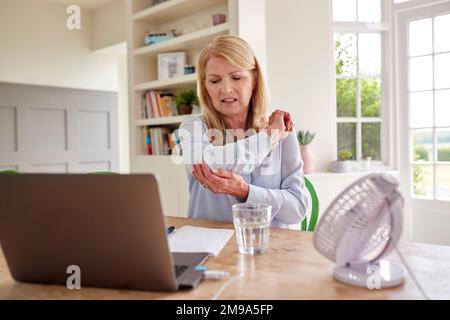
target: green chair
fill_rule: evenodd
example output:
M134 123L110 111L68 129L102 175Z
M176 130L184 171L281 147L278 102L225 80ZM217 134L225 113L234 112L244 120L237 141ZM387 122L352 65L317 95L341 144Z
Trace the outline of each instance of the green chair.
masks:
M101 171L97 172L91 172L86 174L95 175L100 175L104 174L104 175L119 174L115 172L104 171Z
M308 223L308 219L306 216L304 219L301 223L301 230L304 231L308 231L313 232L315 229L317 223L319 212L319 203L316 191L313 185L310 181L310 180L305 177L304 179L306 188L307 188L310 194L311 198L311 212L309 224Z
M4 171L0 171L0 174L19 174L21 173L15 170L6 170Z

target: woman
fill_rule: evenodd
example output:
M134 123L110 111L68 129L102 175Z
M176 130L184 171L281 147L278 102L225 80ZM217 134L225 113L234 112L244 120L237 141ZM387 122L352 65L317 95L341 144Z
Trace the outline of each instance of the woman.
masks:
M267 96L262 72L251 48L245 41L237 37L228 35L217 37L201 51L198 66L198 94L203 116L190 116L181 124L179 132L184 163L188 173L190 197L188 217L232 222L232 205L238 203L266 203L272 205L272 226L282 227L300 222L306 213L307 201L304 189L303 168L299 148L290 115L286 112L279 110L272 113L267 123L266 116Z

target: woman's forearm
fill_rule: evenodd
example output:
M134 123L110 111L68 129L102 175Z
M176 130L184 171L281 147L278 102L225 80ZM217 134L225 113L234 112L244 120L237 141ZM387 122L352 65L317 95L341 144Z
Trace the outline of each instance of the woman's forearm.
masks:
M182 123L178 132L179 137L183 154L183 161L187 168L188 172L190 172L192 164L204 162L211 168L228 170L243 175L247 175L253 172L253 170L259 166L271 151L274 138L270 136L265 132L258 133L232 143L228 143L222 146L216 146L212 144L204 130L202 122L197 119L191 119Z

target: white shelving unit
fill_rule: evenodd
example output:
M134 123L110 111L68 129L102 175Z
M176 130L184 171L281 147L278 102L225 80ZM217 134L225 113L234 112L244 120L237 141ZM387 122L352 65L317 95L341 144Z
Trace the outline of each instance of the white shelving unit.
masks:
M170 0L162 3L156 6L153 6L138 12L133 15L133 21L147 21L151 23L155 23L160 24L170 20L175 20L180 18L184 16L191 15L210 6L217 5L225 2L221 0L211 0L207 1L203 0ZM138 3L136 9L140 9L141 8Z
M229 27L227 23L215 26L202 30L201 30L177 37L160 43L145 47L142 47L134 50L133 54L136 56L149 56L156 55L163 52L172 51L179 51L190 50L203 47L207 44L216 36L223 34L227 34L229 30Z
M146 119L136 120L135 122L135 126L153 126L162 125L175 124L179 124L189 115L180 115L176 116L166 117L156 118Z
M183 86L194 85L196 84L196 74L189 74L175 79L165 80L156 80L138 84L134 86L134 90L137 91L157 90L160 89L170 89L179 87Z
M158 54L163 53L182 51L186 52L186 63L196 66L199 54L203 47L218 35L229 34L239 35L248 41L255 51L263 67L265 66L265 37L261 33L265 33L265 1L257 0L171 0L152 6L152 0L127 0L128 50L129 54L130 126L130 159L131 171L135 173L142 172L158 174L164 214L182 216L186 215L188 200L188 187L185 169L181 162L181 157L146 155L145 145L143 141L143 128L147 126L163 126L176 129L187 116L183 115L148 119L142 119L141 104L142 95L149 90L169 90L176 94L180 90L190 88L196 88L196 74L191 74L168 80L158 80L157 60ZM148 46L144 46L144 37L148 32L174 30L180 34L176 37L169 40ZM225 23L213 26L212 15L218 13L226 14L227 19Z

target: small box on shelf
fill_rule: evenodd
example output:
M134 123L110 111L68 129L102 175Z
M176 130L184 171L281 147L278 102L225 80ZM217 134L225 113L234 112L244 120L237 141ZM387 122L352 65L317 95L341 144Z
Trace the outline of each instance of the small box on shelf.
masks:
M194 74L195 72L195 66L193 65L185 65L184 68L184 74L186 75L190 74Z
M212 16L213 26L218 25L226 22L226 14L225 14L217 13L219 14L215 14Z

